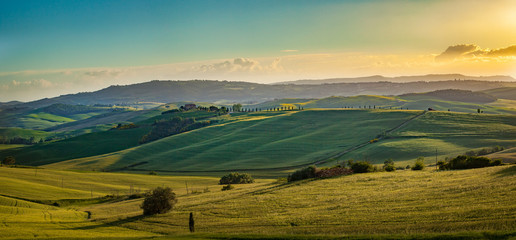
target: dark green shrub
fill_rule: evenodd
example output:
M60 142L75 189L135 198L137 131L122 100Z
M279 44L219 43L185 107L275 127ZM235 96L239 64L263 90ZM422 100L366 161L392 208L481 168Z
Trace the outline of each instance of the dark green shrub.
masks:
M493 166L498 166L503 164L501 163L503 163L501 159L496 159L492 160L492 161L490 165Z
M437 167L438 165L439 170L444 170L448 169L448 165L447 162L440 160L442 161L438 161L437 163Z
M174 192L168 187L165 188L159 187L148 193L147 193L142 205L141 206L144 215L148 215L161 214L170 211L177 202L176 196Z
M306 179L312 178L316 177L317 168L314 166L310 166L296 171L288 176L288 182L296 181Z
M131 199L136 199L145 197L145 194L141 193L133 193L135 194L131 194L126 198Z
M419 157L416 161L414 165L411 169L414 170L423 170L425 168L424 159L423 157Z
M177 116L170 119L164 119L156 120L154 124L152 125L152 129L138 141L141 144L159 139L173 135L192 130L206 126L210 125L213 122L207 121L196 121L195 118L184 118Z
M387 165L383 167L385 171L390 172L396 171L397 168L393 165Z
M235 189L233 188L235 187L230 184L229 184L225 186L223 186L221 190L223 191Z
M481 168L485 167L490 166L491 162L492 161L488 158L484 157L469 157L468 159L467 157L466 166L468 168Z
M237 172L233 172L220 178L219 184L241 184L252 183L255 181L254 180L250 174L244 173L241 174Z
M352 162L350 166L350 167L354 174L355 173L361 173L374 172L375 170L374 166L368 162L362 161L358 161L356 162Z
M470 156L464 155L460 155L452 159L447 163L444 163L443 169L462 169L481 168L490 166L494 166L501 165L502 161L498 159L496 160L492 160L486 157Z
M396 168L392 159L387 159L389 160L384 161L384 164L383 169L388 172L391 172L396 170Z
M2 164L7 165L14 165L16 161L15 162L15 157L11 156L9 156L5 157L2 161Z

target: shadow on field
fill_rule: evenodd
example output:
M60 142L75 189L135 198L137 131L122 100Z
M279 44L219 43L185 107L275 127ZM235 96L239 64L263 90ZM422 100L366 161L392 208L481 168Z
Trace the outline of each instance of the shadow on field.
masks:
M113 221L107 222L100 222L100 224L91 226L87 226L74 228L76 230L88 230L100 228L105 227L119 226L126 223L134 222L139 220L144 219L145 216L143 215L137 215L139 216L130 217Z
M499 177L505 177L512 176L516 174L516 166L512 166L512 167L507 168L499 171L494 174L501 176Z

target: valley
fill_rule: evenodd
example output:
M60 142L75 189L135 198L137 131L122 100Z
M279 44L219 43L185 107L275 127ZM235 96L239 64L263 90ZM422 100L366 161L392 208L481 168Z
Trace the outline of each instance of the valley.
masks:
M516 207L513 203L515 179L516 119L516 106L511 99L495 97L494 93L503 95L507 90L486 91L449 90L391 96L379 95L333 96L322 98L285 98L255 103L231 104L200 102L145 103L141 106L93 105L73 105L57 103L36 108L16 108L33 103L15 103L2 107L0 118L0 159L15 158L15 166L3 165L0 169L0 228L4 239L48 238L155 239L431 239L439 238L458 239L506 239L516 236L514 215ZM377 172L286 182L286 177L299 169L314 165L321 169L346 165L351 161L364 161L375 165ZM144 216L140 207L147 191L164 186L172 188L179 202L170 213ZM477 153L503 162L501 166L464 170L437 170L436 161L447 161L459 155ZM235 184L232 191L221 191L218 178L230 172L250 173L257 180L251 184ZM189 233L187 218L191 211L196 218L196 233ZM381 167L386 160L392 160L397 172L387 172ZM409 170L420 159L426 167L423 171Z

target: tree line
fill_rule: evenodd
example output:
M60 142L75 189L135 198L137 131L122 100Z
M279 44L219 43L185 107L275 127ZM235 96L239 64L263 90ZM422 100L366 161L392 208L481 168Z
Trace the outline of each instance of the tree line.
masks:
M158 120L152 125L152 129L139 140L140 144L146 143L152 141L180 133L200 128L211 124L217 121L216 120L196 121L196 118L184 118L177 116L171 119L162 119Z

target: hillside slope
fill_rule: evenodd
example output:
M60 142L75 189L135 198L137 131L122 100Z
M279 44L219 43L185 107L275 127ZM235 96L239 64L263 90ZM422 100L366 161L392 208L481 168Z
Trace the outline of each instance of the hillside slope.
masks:
M265 169L289 167L293 165L305 164L325 159L357 144L371 140L384 131L397 126L421 111L372 111L350 110L343 111L335 110L305 110L307 111L265 112L235 114L232 118L237 118L232 121L176 135L143 145L136 148L108 155L67 161L53 164L48 167L65 168L89 168L115 170L131 170L138 169L168 171L215 171L233 169Z
M425 110L429 108L440 111L446 111L472 113L476 113L480 108L484 113L495 114L516 114L516 103L511 102L511 100L497 99L485 93L452 89L414 94L414 93L396 96L363 95L346 97L344 96L333 96L325 98L315 99L279 99L258 104L250 104L244 105L244 108L259 109L266 109L286 107L293 107L294 109L303 108L370 108L396 109Z
M364 145L357 149L354 148L380 136L385 136L386 131L400 125L422 111L392 110L360 110L310 110L287 112L262 112L240 114L240 119L172 136L134 148L110 154L57 162L46 166L51 168L74 169L105 169L113 171L131 171L210 172L244 170L278 173L288 169L296 169L296 166L330 159L334 156L341 156L337 159L327 162L328 166L350 159L366 160L379 164L391 157L400 166L411 164L413 160L421 156L426 157L427 163L435 163L436 148L440 160L462 154L469 150L500 145L507 148L516 146L516 116L510 115L466 114L445 112L428 112L422 116L406 123L401 128L389 133L380 141Z
M515 100L516 100L516 87L504 87L506 88L501 88L491 89L483 91L484 93L489 94L498 98L504 99Z
M98 104L106 104L129 105L141 102L149 102L166 103L184 101L198 101L224 103L232 103L236 102L247 103L257 103L282 98L322 98L332 96L381 95L395 95L418 92L426 92L444 89L458 89L475 91L506 87L516 87L516 82L503 82L468 80L457 81L452 78L446 81L388 82L376 82L342 83L310 85L296 85L292 84L276 85L259 84L255 83L199 80L185 81L153 81L123 86L112 86L98 91L65 95L54 98L46 99L10 106L9 109L22 108L28 108L32 109L44 107L56 103L89 105Z
M462 80L467 80L490 81L515 81L515 79L510 76L467 76L460 74L429 74L427 75L409 76L387 77L379 75L369 76L365 77L347 78L334 78L330 79L310 80L300 80L281 82L275 84L295 84L299 85L304 84L309 84L313 85L320 84L348 83L355 82L382 82L380 81L400 82L430 81Z
M498 166L486 168L455 171L412 171L408 170L350 175L333 178L280 184L271 179L259 179L253 184L236 184L232 191L221 191L216 178L196 177L170 177L113 173L90 173L39 169L38 176L34 175L34 169L0 168L0 175L8 187L1 188L0 205L0 229L3 238L21 239L44 238L53 239L57 238L68 239L72 236L79 236L83 239L102 239L110 237L114 239L140 238L177 239L364 239L510 239L516 235L516 201L516 170L516 166ZM128 194L140 187L144 190L158 186L171 186L177 194L178 202L170 213L142 217L141 198L118 201L99 202L90 198L90 190L94 196L115 191L120 195ZM64 207L48 206L18 199L29 198L35 200L52 199L57 202L72 204ZM196 234L188 232L188 218L190 213L194 213ZM208 189L208 191L186 194L184 183L196 190ZM84 198L75 204L70 198ZM64 187L59 186L64 177Z
M399 167L413 164L412 160L420 156L425 157L427 164L435 164L436 158L443 160L447 157L452 158L469 150L474 149L480 149L485 147L502 146L507 148L516 146L516 115L508 115L468 114L461 113L439 112L429 112L421 117L416 119L397 131L388 135L387 138L377 143L371 144L363 148L341 157L340 160L351 159L367 160L379 164L391 157Z

